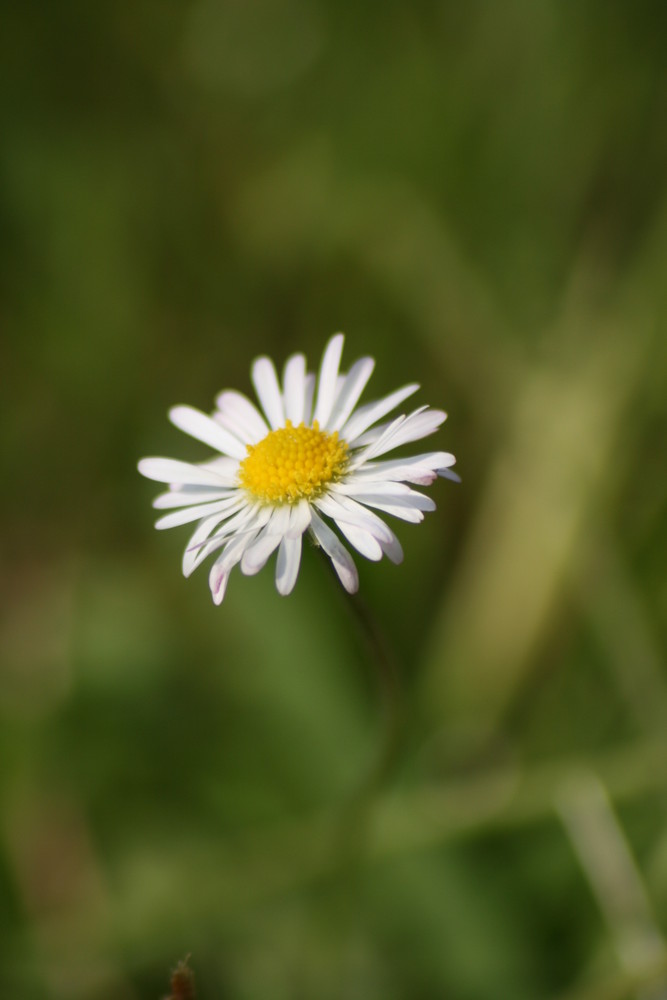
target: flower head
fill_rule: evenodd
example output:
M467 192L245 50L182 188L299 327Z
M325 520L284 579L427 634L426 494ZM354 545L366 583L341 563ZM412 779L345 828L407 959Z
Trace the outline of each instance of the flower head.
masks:
M353 548L370 560L380 560L384 554L397 564L404 558L400 544L394 533L376 511L415 523L423 520L423 512L435 509L434 501L406 484L430 485L438 475L458 481L451 469L456 459L447 451L377 461L383 454L433 433L446 418L445 412L424 407L380 423L420 386L410 383L381 399L356 407L375 365L372 357L360 358L345 375L339 372L344 335L336 334L327 344L318 375L307 372L305 356L298 353L287 359L281 386L272 361L265 356L254 360L251 377L263 412L241 393L226 389L218 397L211 417L189 406L175 406L168 415L177 427L216 450L216 457L198 465L165 458L144 458L139 463L139 471L148 478L169 484L169 490L153 500L155 508L172 510L155 523L158 529L198 522L183 556L183 572L187 576L212 553L218 553L208 577L214 602L222 603L231 569L238 564L245 575L257 574L277 548L276 587L283 596L292 591L299 571L303 535L306 531L329 557L343 585L350 593L358 590L358 574L351 554L326 521L331 520Z

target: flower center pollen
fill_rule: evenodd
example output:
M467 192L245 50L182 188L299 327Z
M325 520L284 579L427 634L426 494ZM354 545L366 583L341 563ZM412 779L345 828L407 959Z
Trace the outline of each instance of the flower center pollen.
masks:
M247 457L240 463L239 484L261 502L280 505L297 503L301 498L314 499L322 494L331 483L340 479L347 465L348 443L339 439L338 432L328 433L321 430L316 420L311 428L302 423L295 427L288 419L285 427L274 430L256 444L247 446Z

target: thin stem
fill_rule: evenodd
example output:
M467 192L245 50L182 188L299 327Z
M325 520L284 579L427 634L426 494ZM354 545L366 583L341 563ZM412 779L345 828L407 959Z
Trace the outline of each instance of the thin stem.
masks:
M328 557L322 552L323 557L340 594L369 652L375 671L383 702L384 730L382 742L375 764L359 791L360 798L368 797L379 788L387 777L394 762L399 743L402 726L402 706L400 677L396 660L380 625L368 605L359 594L350 594L342 586Z
M343 588L330 560L320 549L332 579L368 651L381 694L383 720L381 740L375 760L368 773L355 789L341 816L334 844L332 863L338 874L333 904L336 915L335 925L340 936L340 947L344 949L349 929L353 924L358 902L359 875L369 848L370 821L377 802L377 794L389 775L395 760L402 724L399 672L391 649L377 620L364 600L357 594L350 594Z

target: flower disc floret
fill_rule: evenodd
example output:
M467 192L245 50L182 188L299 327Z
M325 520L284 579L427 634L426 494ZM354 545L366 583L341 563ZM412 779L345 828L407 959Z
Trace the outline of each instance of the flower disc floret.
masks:
M256 444L247 446L247 456L239 466L239 483L256 499L266 504L280 505L296 503L302 499L312 500L322 495L331 484L340 480L346 469L348 458L348 444L339 438L338 432L328 433L321 430L316 420L311 427L301 423L295 427L288 419L285 426L272 431Z

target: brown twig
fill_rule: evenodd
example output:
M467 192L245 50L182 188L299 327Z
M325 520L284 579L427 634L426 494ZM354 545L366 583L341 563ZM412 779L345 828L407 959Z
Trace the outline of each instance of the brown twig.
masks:
M179 961L172 973L170 982L171 994L164 1000L195 1000L196 996L194 981L194 974L189 965L190 955L187 955L184 960Z

